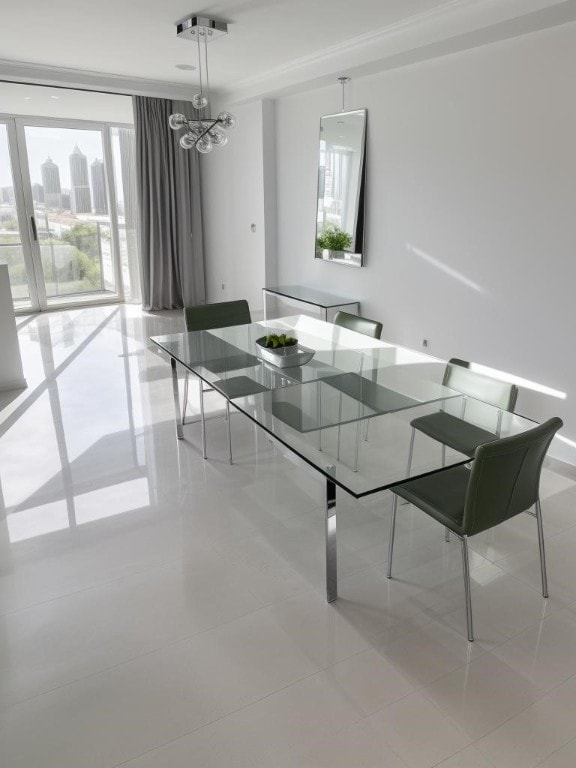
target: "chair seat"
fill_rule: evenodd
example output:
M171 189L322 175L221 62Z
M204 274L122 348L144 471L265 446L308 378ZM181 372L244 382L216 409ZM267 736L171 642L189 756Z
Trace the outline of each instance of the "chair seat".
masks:
M211 382L211 386L227 398L232 399L251 395L266 391L269 391L267 387L252 379L246 376L236 376Z
M344 373L325 379L325 384L330 386L371 409L377 413L390 413L419 405L418 401L381 385L375 383L366 378L355 373Z
M497 435L467 422L443 411L415 418L411 423L412 427L451 448L472 457L478 446L498 439Z
M410 503L414 504L442 524L459 535L463 535L463 521L465 498L471 471L465 467L457 467L405 483L390 490Z

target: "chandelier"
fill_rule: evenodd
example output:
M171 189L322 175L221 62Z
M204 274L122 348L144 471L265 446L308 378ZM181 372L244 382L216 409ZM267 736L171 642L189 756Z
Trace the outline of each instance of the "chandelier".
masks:
M207 46L208 42L227 34L227 24L205 17L194 16L177 23L177 36L197 41L199 81L199 92L195 93L191 100L194 108L199 113L195 119L190 119L180 113L172 114L169 118L169 125L174 130L186 129L179 142L181 147L185 149L195 148L199 153L209 153L214 146L224 146L228 140L227 130L234 128L237 119L230 113L223 110L215 118L209 116L210 105Z

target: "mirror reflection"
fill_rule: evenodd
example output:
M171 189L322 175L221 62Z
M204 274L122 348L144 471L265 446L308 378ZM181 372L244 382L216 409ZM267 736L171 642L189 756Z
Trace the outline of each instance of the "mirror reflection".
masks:
M364 223L364 191L366 110L362 109L322 117L320 127L318 189L318 200L316 226L316 258L354 266L362 266Z

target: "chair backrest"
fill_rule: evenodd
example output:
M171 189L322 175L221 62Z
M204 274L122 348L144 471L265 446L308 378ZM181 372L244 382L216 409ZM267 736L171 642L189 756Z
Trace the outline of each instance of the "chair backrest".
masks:
M518 389L516 385L493 378L470 370L470 363L453 357L448 363L444 373L443 384L468 396L506 411L514 411L518 394Z
M251 324L251 317L248 302L244 300L231 301L184 307L184 316L187 332L247 324Z
M523 433L481 445L476 450L467 490L464 510L463 527L465 535L472 535L491 528L520 513L530 509L538 499L540 478L543 461L554 434L564 425L560 418L555 417L540 425Z
M376 339L380 339L383 327L382 323L351 314L341 310L336 313L333 322L334 324L365 335Z

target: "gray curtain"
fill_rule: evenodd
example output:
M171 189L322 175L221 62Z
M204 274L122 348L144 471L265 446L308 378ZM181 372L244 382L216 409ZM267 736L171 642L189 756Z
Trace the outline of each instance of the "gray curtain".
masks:
M204 261L200 191L200 174L198 153L194 150L184 150L177 144L181 133L171 130L168 123L169 115L177 111L192 117L193 108L189 103L135 96L134 103L136 142L136 167L138 198L140 213L139 242L142 265L142 302L144 309L169 309L204 303L205 297Z

